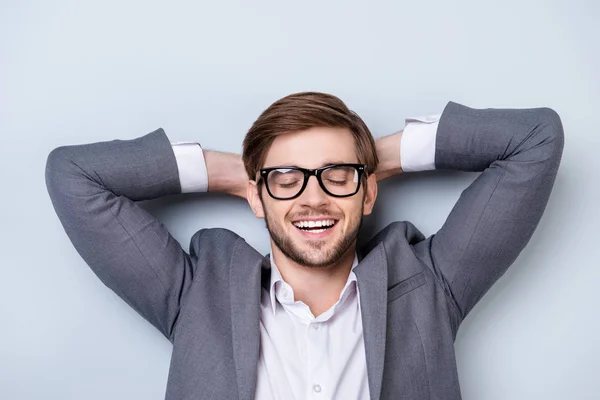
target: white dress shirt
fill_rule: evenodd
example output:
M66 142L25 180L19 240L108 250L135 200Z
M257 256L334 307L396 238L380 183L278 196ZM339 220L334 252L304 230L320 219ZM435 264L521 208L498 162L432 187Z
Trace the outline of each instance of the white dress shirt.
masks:
M283 280L271 254L271 268L270 291L262 291L260 331L261 342L257 372L257 385L255 395L256 400L298 400L302 399L353 400L366 400L370 398L369 393L359 294L356 276L352 270L359 264L356 255L349 276L337 302L328 310L316 317L304 302L295 300L293 288ZM404 172L408 172L435 169L435 144L437 128L441 114L406 118L401 141L401 166ZM208 174L201 146L196 142L171 142L178 168L182 193L203 192L208 190Z

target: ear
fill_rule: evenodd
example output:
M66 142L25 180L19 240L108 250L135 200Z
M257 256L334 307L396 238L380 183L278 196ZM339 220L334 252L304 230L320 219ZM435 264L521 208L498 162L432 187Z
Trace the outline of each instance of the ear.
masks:
M261 200L260 199L258 191L260 189L257 184L255 180L249 180L247 188L247 200L254 213L257 218L264 218L264 212Z
M366 191L364 199L364 206L363 215L370 215L373 209L377 195L378 190L377 185L377 178L375 174L372 174L368 176L365 187Z

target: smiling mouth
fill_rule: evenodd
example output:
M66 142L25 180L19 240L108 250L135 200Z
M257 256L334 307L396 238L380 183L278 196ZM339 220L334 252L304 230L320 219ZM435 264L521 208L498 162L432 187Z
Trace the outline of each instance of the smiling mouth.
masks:
M330 219L324 219L322 220L316 220L304 221L302 220L293 222L293 225L300 230L305 232L312 233L322 233L327 231L334 227L338 220Z

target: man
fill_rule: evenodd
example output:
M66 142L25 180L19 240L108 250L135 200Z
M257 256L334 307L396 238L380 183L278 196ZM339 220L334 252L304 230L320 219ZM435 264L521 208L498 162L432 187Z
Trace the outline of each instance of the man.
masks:
M363 121L336 96L308 91L279 99L260 115L245 137L242 156L205 150L190 142L170 143L162 128L138 138L59 147L50 152L46 168L46 184L56 212L73 245L100 279L167 337L174 345L166 393L166 399L437 399L461 399L453 343L460 324L481 297L508 268L528 242L543 213L553 185L563 150L563 126L557 113L549 108L513 109L474 109L449 101L441 115L407 119L404 130L375 141ZM399 173L427 169L449 169L483 172L463 193L440 230L427 238L409 221L393 222L364 245L356 245L362 216L371 213L377 196L377 181ZM235 233L224 229L201 229L192 236L188 255L160 222L136 205L136 201L207 189L246 198L256 216L265 219L271 242L271 255L262 256Z

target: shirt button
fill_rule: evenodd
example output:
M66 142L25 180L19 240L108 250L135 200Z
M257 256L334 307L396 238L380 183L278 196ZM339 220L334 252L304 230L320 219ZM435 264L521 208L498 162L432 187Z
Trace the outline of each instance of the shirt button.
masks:
M313 384L313 391L317 393L321 392L321 388L322 389L320 385L319 384L315 384L314 386Z
M312 326L313 330L319 330L320 326L318 323L313 323Z

